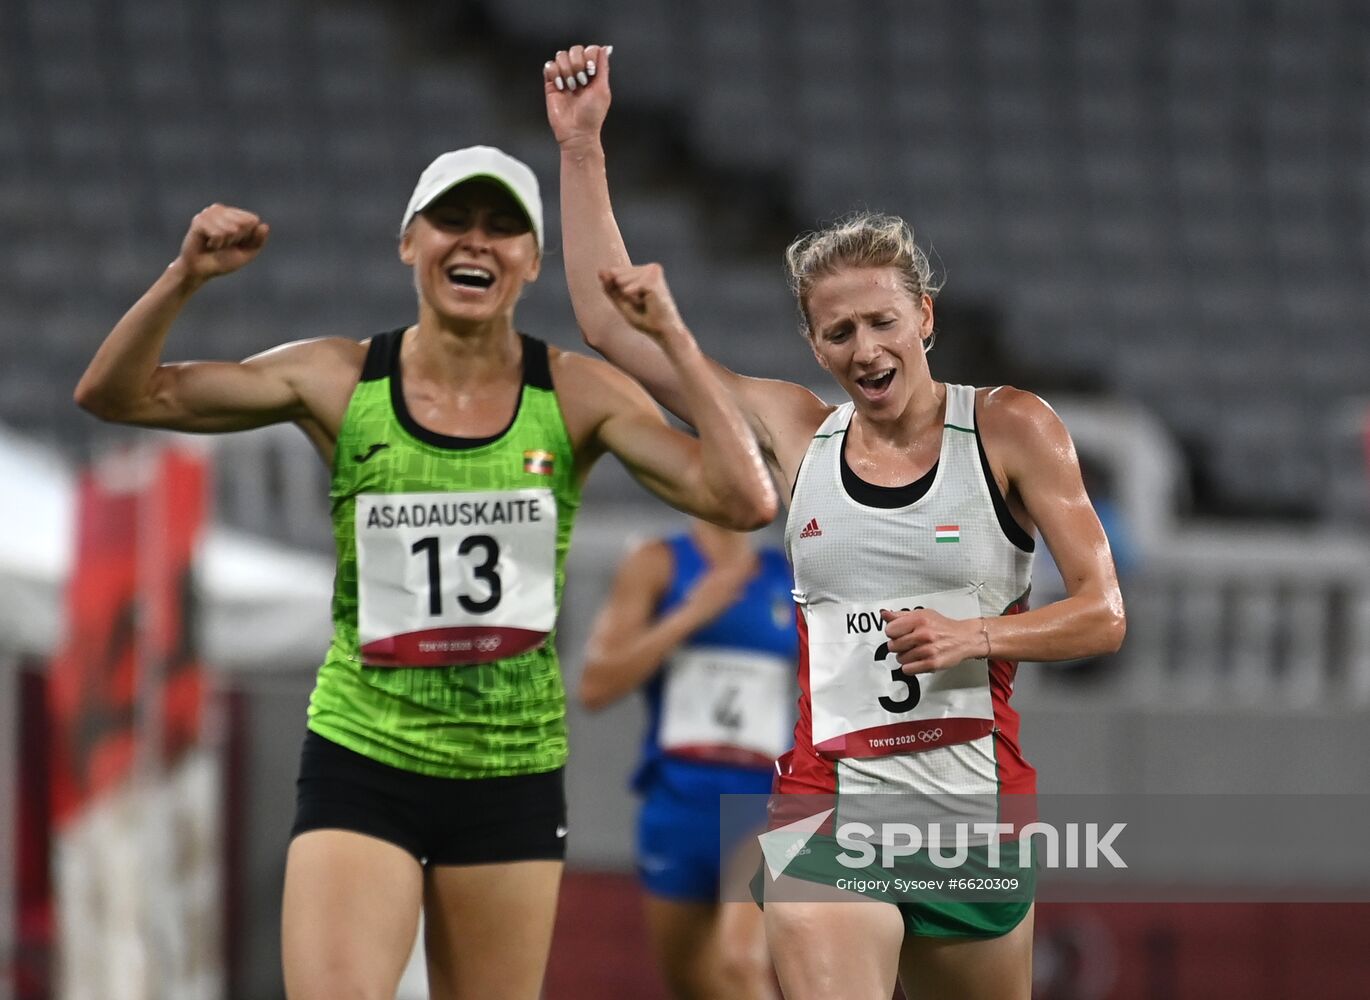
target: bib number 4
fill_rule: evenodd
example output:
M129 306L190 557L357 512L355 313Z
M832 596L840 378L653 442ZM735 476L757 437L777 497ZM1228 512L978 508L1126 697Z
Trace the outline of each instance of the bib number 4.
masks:
M793 726L791 680L793 667L781 657L744 650L716 647L688 647L677 652L667 665L663 688L659 732L660 745L668 756L718 763L767 768L789 744Z

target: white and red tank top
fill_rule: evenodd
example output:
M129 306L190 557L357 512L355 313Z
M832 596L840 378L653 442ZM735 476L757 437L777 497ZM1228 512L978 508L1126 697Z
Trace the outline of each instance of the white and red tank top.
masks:
M800 636L800 699L794 751L778 763L777 792L846 793L913 791L928 794L1032 793L1036 774L1019 752L1019 715L1008 705L1017 663L973 658L936 674L904 675L888 650L879 611L927 607L957 619L989 617L1026 610L1033 541L1012 518L989 469L975 424L975 387L948 385L941 448L937 465L918 482L900 487L880 487L860 481L846 465L843 448L854 408L850 402L836 409L814 435L797 476L786 531L786 547L794 572Z

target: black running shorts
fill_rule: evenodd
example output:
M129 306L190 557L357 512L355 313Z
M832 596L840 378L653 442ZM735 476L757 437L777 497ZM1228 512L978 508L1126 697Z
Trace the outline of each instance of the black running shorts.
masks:
M308 731L304 741L297 787L297 810L291 837L317 829L342 829L366 834L400 846L425 865L469 865L530 860L564 860L567 828L563 769L528 775L474 779L448 779L418 774L382 764Z

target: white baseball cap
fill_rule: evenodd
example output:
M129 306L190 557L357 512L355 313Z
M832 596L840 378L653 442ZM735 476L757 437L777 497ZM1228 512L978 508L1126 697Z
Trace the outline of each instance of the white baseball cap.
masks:
M527 216L541 252L543 248L543 228L542 205L536 176L527 165L494 147L479 145L442 153L422 172L409 200L400 229L401 235L415 216L457 185L477 178L495 181L506 189Z

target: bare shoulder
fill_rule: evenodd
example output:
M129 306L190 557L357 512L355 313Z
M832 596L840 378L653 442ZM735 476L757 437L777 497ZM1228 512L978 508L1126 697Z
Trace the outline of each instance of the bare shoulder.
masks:
M371 339L359 341L343 337L322 337L286 343L250 357L243 362L244 367L257 370L287 383L308 415L308 419L320 429L327 440L335 440L350 399L360 378Z
M340 377L352 373L359 377L370 343L370 338L360 341L342 337L322 337L284 343L247 358L243 363L261 368L312 370L329 377Z
M1065 432L1064 424L1053 408L1045 400L1031 392L1006 385L977 389L977 417L983 431L998 437L1010 437L1047 435Z
M595 423L625 406L656 410L644 388L630 376L607 361L575 352L562 350L549 345L549 366L558 398L568 419L574 414L590 418Z
M342 337L323 337L285 343L248 358L243 363L246 367L274 375L290 383L307 404L321 399L346 401L351 395L360 377L371 341L370 337L360 341Z
M665 419L643 387L629 376L606 361L549 345L549 366L558 403L574 447L587 465L605 450L599 438L599 429L611 418L626 413L665 424Z
M580 392L582 379L589 383L582 390L592 392L596 388L613 384L635 384L631 378L613 365L602 359L573 351L565 350L549 344L547 349L554 382L559 383L558 391Z
M783 380L737 375L737 392L751 404L755 411L767 418L775 427L797 427L816 430L837 407L826 402L805 386Z
M674 557L671 547L665 539L655 538L641 542L631 549L620 565L619 576L635 586L640 587L656 595L664 592L674 571Z
M998 459L1012 476L1019 458L1031 462L1052 460L1072 463L1076 461L1073 443L1063 421L1052 407L1036 394L1009 386L977 388L977 419L987 451L992 461Z

